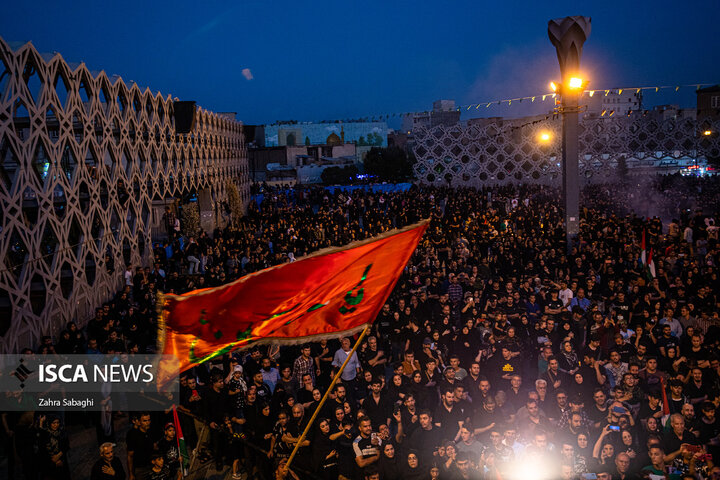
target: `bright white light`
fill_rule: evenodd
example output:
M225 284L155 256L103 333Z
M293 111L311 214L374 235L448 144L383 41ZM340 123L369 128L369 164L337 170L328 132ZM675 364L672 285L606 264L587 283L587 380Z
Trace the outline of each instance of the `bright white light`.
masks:
M529 459L523 459L515 461L507 473L507 477L502 477L507 480L553 480L558 475L553 475L554 471L552 463L540 458L531 458Z
M582 79L576 77L572 77L569 81L569 86L574 89L581 88L583 83Z

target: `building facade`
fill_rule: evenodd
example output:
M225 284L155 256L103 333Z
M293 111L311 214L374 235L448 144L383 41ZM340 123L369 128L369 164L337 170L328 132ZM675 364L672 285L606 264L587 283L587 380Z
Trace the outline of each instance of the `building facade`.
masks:
M438 100L433 103L433 107L432 111L418 112L403 117L402 130L409 135L414 129L423 128L432 128L440 125L451 126L460 123L460 113L457 109L454 100Z
M360 165L361 161L357 145L350 143L337 144L288 146L253 148L248 150L250 169L250 177L253 182L283 183L296 184L319 183L322 170L330 166Z
M345 122L341 123L296 123L281 125L264 125L265 147L284 146L319 145L337 143L354 143L360 146L371 146L386 147L388 127L386 122Z
M0 351L4 353L35 345L42 335L56 335L71 320L82 326L100 305L122 288L124 268L148 265L152 258L151 230L162 224L162 205L177 198L198 197L202 219L220 212L219 205L225 201L228 182L235 184L244 202L249 201L249 176L241 122L197 108L193 127L186 135L176 132L173 99L112 77L112 81L104 72L92 74L84 64L71 66L59 55L41 56L30 43L14 51L0 38Z
M715 85L697 90L697 116L699 120L703 120L707 119L714 120L720 119L720 85Z

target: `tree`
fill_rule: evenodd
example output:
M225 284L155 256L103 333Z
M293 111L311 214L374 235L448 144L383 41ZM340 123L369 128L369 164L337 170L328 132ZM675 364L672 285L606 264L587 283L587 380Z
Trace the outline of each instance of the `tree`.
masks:
M182 228L184 233L189 236L197 236L200 230L200 222L198 205L195 201L182 206Z
M305 140L305 145L307 146L311 145L311 143L308 135L307 137L306 135Z
M228 203L230 210L231 217L232 223L236 223L243 215L243 206L242 201L236 186L232 180L228 179L226 184L226 188Z
M380 181L395 182L411 179L413 174L412 167L414 160L412 157L408 157L407 153L402 149L394 146L385 148L375 147L371 148L364 159L365 173L372 176L376 176Z
M347 184L352 183L358 173L358 169L354 164L346 167L329 167L323 170L321 177L322 182L327 185L338 184Z

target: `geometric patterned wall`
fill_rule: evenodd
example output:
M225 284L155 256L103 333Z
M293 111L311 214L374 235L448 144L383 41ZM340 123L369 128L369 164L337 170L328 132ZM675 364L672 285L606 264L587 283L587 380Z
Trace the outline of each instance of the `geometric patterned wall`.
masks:
M501 124L437 126L431 129L421 128L413 130L415 142L414 153L417 159L414 169L416 179L426 184L462 186L475 186L511 183L534 183L559 184L562 178L561 161L561 143L562 123L558 115L505 121ZM651 116L632 115L619 117L582 118L579 125L579 162L580 176L587 182L603 182L615 176L619 158L624 158L629 169L650 166L658 160L694 157L697 151L701 159L707 155L720 156L720 120L700 122L690 119L658 119ZM540 142L539 137L542 132L550 132L550 142ZM708 137L701 134L709 129L714 133Z
M25 346L34 346L41 335L56 335L68 320L84 324L97 306L112 296L122 284L125 264L146 265L152 254L150 239L151 226L159 220L152 203L208 189L214 202L224 201L226 180L234 180L244 202L249 198L249 172L241 123L198 108L195 129L188 135L175 134L172 97L124 83L120 77L108 78L104 72L91 73L84 64L70 65L59 55L41 56L30 43L14 51L0 38L0 352L14 352Z

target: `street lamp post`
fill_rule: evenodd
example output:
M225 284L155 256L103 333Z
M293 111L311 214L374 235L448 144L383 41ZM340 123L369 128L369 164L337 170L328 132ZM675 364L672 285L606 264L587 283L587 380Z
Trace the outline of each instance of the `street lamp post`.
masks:
M579 98L583 90L583 84L579 70L583 44L590 34L591 28L591 17L573 16L548 21L548 33L551 43L555 46L560 67L562 81L559 87L559 91L561 100L560 111L562 115L562 146L563 190L567 249L570 250L579 233L579 197L580 193L578 159L578 128Z

